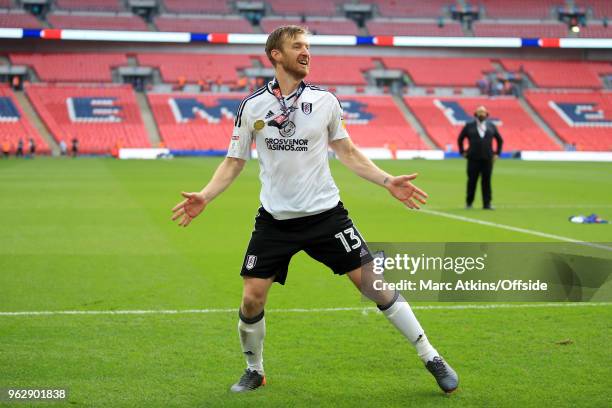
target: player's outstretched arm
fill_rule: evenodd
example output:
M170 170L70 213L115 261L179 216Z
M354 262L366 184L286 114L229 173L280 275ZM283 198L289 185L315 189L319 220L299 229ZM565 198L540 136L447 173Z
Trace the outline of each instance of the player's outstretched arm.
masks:
M227 157L217 168L209 183L199 192L181 192L184 199L175 206L172 210L173 214L172 221L179 219L178 225L185 227L189 225L192 220L200 214L211 201L229 187L229 186L240 173L245 166L245 160L231 157Z
M420 209L419 203L426 204L426 200L428 195L410 182L419 175L415 173L409 175L393 176L379 168L374 163L355 147L350 138L339 139L329 144L338 158L343 164L359 176L376 184L385 187L391 195L403 203L408 207L414 209Z

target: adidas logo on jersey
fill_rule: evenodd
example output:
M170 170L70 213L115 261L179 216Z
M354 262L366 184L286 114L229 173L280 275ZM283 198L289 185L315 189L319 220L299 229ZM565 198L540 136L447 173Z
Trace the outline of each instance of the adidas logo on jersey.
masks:
M274 112L273 112L270 110L269 110L265 117L265 119L269 119L270 117L274 116Z

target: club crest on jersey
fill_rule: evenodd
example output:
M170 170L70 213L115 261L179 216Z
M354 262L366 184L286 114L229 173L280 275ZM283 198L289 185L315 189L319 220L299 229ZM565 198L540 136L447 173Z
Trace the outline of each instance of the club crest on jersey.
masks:
M296 127L293 121L288 121L284 123L284 125L280 128L279 129L279 134L283 137L290 137L294 135L296 130Z
M309 115L312 111L312 103L307 102L303 102L302 101L301 108L304 114Z
M246 269L249 270L253 269L253 268L255 265L257 260L257 256L253 255L248 255L247 258L245 265Z

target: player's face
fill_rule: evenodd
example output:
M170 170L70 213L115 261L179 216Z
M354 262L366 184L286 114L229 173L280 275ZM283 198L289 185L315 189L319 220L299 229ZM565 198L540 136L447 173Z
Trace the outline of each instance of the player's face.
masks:
M292 38L285 39L281 53L282 59L278 62L286 72L299 79L302 79L308 75L309 71L310 58L309 45L305 35L299 34Z

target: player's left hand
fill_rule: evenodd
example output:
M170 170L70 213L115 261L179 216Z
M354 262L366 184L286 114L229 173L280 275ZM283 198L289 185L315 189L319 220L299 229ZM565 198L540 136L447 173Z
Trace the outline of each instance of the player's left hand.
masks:
M420 209L420 205L417 203L425 204L428 197L427 193L417 187L410 182L418 176L418 172L413 174L398 176L389 178L384 185L387 188L391 195L403 203L408 207L412 209Z

